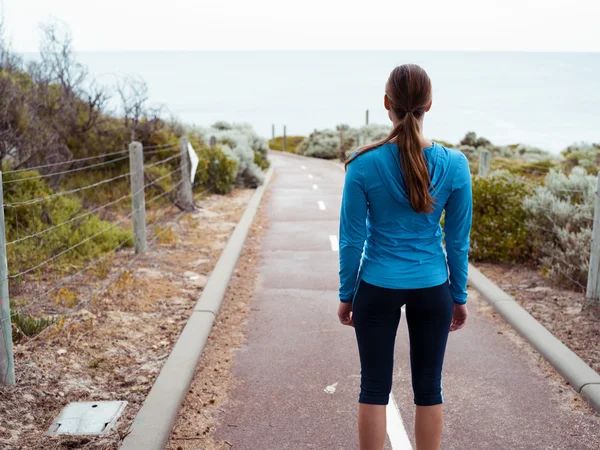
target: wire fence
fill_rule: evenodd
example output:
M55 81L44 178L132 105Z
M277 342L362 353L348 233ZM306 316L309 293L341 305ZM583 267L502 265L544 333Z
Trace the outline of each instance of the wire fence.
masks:
M41 322L39 329L21 335L17 353L31 344L70 318L113 285L145 253L137 247L139 239L148 233L151 237L142 247L153 246L170 227L160 228L165 224L176 222L186 212L194 209L192 191L195 186L186 181L186 173L191 177L188 153L180 151L188 146L175 143L142 148L141 144L133 143L128 150L9 171L2 174L7 177L18 176L14 179L3 180L1 185L9 189L21 182L60 176L69 177L78 172L89 170L102 171L110 165L124 165L126 160L130 160L128 171L72 189L59 190L29 199L6 202L1 198L5 214L17 222L16 235L10 240L3 239L0 243L0 263L7 260L7 250L14 249L16 255L20 255L19 248L29 241L42 242L51 233L67 227L71 231L78 229L85 221L118 207L131 205L130 211L124 215L118 212L113 214L113 220L103 222L99 230L82 236L74 242L67 241L60 244L66 248L58 249L42 260L22 269L18 261L18 271L9 266L0 269L0 286L7 288L28 281L38 281L42 275L51 277L57 273L63 273L70 255L76 255L77 262L75 271L61 276L49 285L43 282L39 284L43 292L34 294L26 301L13 305L12 310L0 307L0 382L10 383L14 381L12 341L8 341L12 324L20 317L30 317ZM54 202L63 197L79 198L83 193L92 189L99 192L116 182L128 179L131 183L131 191L113 200L104 202L57 223L50 222L47 227L23 235L19 235L19 218L22 213L32 213L26 208ZM118 269L98 287L84 279L84 275L106 263L118 252L135 244L135 250L125 263L119 263ZM110 249L104 249L98 256L86 258L77 254L81 248L116 230L124 231L131 222L134 226L133 235L125 233ZM70 284L87 291L87 295L77 298L76 304L48 314L48 299ZM148 170L156 167L168 165L171 170L155 178L149 175ZM160 204L152 221L146 221L146 208L155 206L166 198L170 201ZM189 188L188 198L192 199L192 204L182 204L181 191ZM134 179L143 180L139 189L134 189ZM134 217L144 217L143 223L136 223ZM2 298L1 307L9 303ZM173 208L178 208L180 212L174 215ZM146 199L153 191L158 193ZM55 172L47 172L55 168L60 168ZM46 317L35 318L41 314ZM105 161L93 162L100 159Z

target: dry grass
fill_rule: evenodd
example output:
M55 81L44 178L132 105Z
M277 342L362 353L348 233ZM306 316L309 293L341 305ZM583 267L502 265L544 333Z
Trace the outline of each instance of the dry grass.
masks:
M243 211L252 191L240 190L226 196L212 196L200 201L203 211L170 224L169 238L154 246L127 271L122 269L132 257L132 250L119 251L106 266L79 278L57 296L51 296L35 305L35 313L57 312L58 303L66 304L85 297L91 299L35 340L24 339L15 349L18 384L13 387L0 387L0 449L117 449L189 316L190 311L201 293L203 287L183 275L187 271L209 276L230 234ZM129 404L112 435L100 438L50 438L42 436L56 415L70 401L127 400ZM34 285L29 281L15 300L24 304L57 281L50 278ZM117 281L107 290L99 290L107 278L112 279L118 275ZM166 221L175 216L174 212L165 216Z

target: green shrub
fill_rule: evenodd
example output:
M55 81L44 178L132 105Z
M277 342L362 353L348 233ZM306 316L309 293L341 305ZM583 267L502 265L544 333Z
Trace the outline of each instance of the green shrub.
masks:
M12 314L11 318L12 322L24 336L31 337L35 336L43 331L43 330L56 323L55 319L48 317L44 317L36 318L19 312ZM19 336L18 332L15 336Z
M57 197L32 204L5 208L5 221L7 241L12 241L30 235L39 235L8 246L7 251L9 271L11 275L34 267L50 258L56 257L56 266L74 268L83 262L114 248L121 243L127 241L126 245L131 245L132 233L101 219L95 214L87 214L80 200L70 195ZM3 177L5 182L4 199L7 204L23 202L52 195L56 192L48 186L43 178L27 179L39 175L35 170L15 173L6 172ZM69 222L48 231L43 231L65 222ZM14 183L5 183L16 180L22 180ZM70 247L75 247L70 251L66 252ZM71 220L83 215L80 219Z
M313 132L309 137L304 139L296 149L296 153L306 156L325 159L337 159L340 155L340 133L335 130L321 130Z
M262 153L255 150L254 153L254 163L263 170L267 170L270 166L270 161L265 157L264 157Z
M164 194L165 190L171 193L168 195L164 195L152 203L147 203L147 208L152 208L159 204L171 203L171 198L176 198L178 192L174 185L181 180L181 171L179 169L180 158L176 158L174 165L167 163L146 168L145 171L145 184L149 184L152 179L154 185L145 188L145 193L146 203L160 195ZM175 170L172 174L169 173Z
M476 132L468 132L465 136L460 142L460 145L469 146L477 148L482 147L491 147L491 142L487 139L483 137L477 137Z
M598 174L598 169L600 165L600 143L592 144L582 143L580 144L575 144L568 147L562 153L562 155L565 159L565 168L568 172L578 165L585 168L588 173L594 175Z
M206 145L210 145L211 140L214 138L216 142L230 159L237 160L236 186L250 188L255 188L261 185L264 180L264 175L262 169L255 162L257 153L261 154L259 160L268 159L268 144L266 140L257 135L251 125L242 123L229 124L225 122L219 122L211 128L206 129L197 127L193 128L193 132L198 136L202 136Z
M236 180L238 169L238 161L221 148L217 147L212 148L208 147L198 152L199 162L196 175L198 183L202 189L207 189L218 194L226 194L232 192Z
M290 153L296 153L296 148L301 144L304 139L304 136L287 136L287 144L286 151ZM278 136L273 139L269 140L269 146L271 150L279 151L283 151L283 136Z
M491 170L503 170L515 175L526 177L541 182L548 173L553 169L557 168L558 163L551 160L544 160L530 163L513 159L499 157L501 158L493 158L491 162Z
M543 185L536 188L534 193L526 198L523 204L530 217L528 223L531 230L531 240L535 250L533 256L543 267L549 276L557 280L565 281L567 285L577 284L581 287L587 283L590 250L592 241L592 232L596 183L596 176L588 175L583 167L575 167L569 175L552 171L548 174Z
M527 261L531 251L529 239L530 234L526 225L527 214L522 205L524 199L532 190L532 186L524 180L503 172L496 172L485 178L473 177L473 226L471 236L471 257L475 260L480 260L492 262L518 262Z

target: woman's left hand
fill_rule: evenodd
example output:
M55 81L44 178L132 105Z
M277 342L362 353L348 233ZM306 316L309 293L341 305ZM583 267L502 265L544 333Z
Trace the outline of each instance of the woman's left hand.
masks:
M344 325L350 326L354 327L354 323L352 317L352 302L340 302L338 309L338 315L340 322Z

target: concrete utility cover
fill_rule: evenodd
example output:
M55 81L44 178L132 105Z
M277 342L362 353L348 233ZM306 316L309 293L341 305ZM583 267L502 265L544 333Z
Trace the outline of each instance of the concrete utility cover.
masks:
M71 403L64 408L45 434L47 435L99 435L108 434L115 424L127 405L126 401L101 401L99 402L79 402Z

